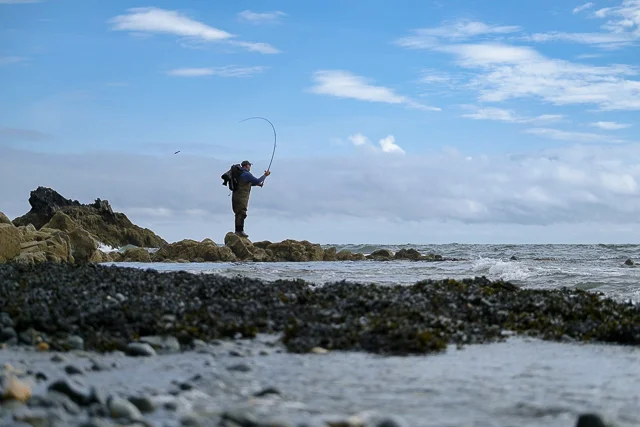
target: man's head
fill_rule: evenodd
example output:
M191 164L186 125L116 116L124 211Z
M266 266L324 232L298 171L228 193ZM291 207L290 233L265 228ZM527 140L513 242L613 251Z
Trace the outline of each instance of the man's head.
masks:
M251 168L252 162L251 164L248 160L244 160L243 162L242 160L241 166L248 170L252 169Z

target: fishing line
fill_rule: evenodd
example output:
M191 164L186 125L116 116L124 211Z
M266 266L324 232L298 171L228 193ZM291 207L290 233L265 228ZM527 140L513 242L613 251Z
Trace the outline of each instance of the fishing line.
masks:
M274 145L272 154L270 162L268 167L267 170L270 170L275 153L275 152L277 145L277 138L275 126L267 119L263 117L256 116L254 117L250 117L242 120L238 123L246 122L245 121L253 119L261 119L267 121L271 126L273 130L274 138Z

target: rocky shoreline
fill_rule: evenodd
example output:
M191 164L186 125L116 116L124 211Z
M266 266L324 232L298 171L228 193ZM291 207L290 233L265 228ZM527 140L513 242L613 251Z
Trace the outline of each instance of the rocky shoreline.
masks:
M31 192L29 199L31 210L24 215L11 220L0 211L0 264L6 262L28 264L47 262L69 263L134 262L295 262L390 260L435 261L455 261L433 253L423 254L415 249L403 249L397 252L382 249L369 254L356 253L346 250L337 251L335 247L324 248L319 244L288 239L278 242L263 241L254 242L230 232L225 235L223 244L218 244L208 238L198 241L190 239L169 243L150 230L133 224L123 213L114 212L107 200L96 199L93 203L85 204L65 198L51 188L39 187ZM102 245L124 249L107 252L100 249Z
M281 351L291 354L323 354L342 350L388 355L436 354L447 350L448 346L500 342L517 335L566 342L601 342L636 346L640 344L640 307L613 301L597 294L579 290L526 290L505 282L484 279L422 281L410 286L381 286L341 282L313 285L300 280L281 280L269 283L247 278L172 272L161 273L153 270L89 264L78 265L46 262L30 265L12 263L0 265L0 344L7 352L19 349L36 354L87 352L117 354L124 358L145 359L224 346L243 340L264 344L266 352ZM46 379L49 375L36 372L17 374L5 366L2 412L27 423L50 410L75 412L85 417L126 421L123 425L154 425L147 422L135 424L144 402L105 396L76 380L84 372L103 369L98 360L95 364L65 367L66 378ZM254 418L220 414L215 421L186 421L181 425L258 426L322 425L329 426L403 426L402 420L383 422L344 417L317 424L292 424L291 420L273 424L262 424ZM45 397L32 400L30 384L46 384ZM190 385L176 384L177 393L189 391ZM113 425L85 420L85 426ZM276 337L265 344L260 336ZM228 350L241 357L241 352L235 347ZM69 415L60 418L68 423Z

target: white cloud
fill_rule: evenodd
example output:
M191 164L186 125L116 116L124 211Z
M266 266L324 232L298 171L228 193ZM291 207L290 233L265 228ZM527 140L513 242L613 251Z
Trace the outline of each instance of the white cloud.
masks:
M583 4L574 8L573 10L573 14L576 14L582 11L592 8L595 4L593 2L590 2Z
M264 12L260 13L249 10L245 10L238 13L238 18L242 21L253 23L274 23L279 21L283 17L287 15L284 12L280 11Z
M560 32L538 33L525 37L525 39L540 42L545 42L557 40L585 44L595 45L605 48L613 48L631 45L640 39L640 0L623 0L619 6L602 8L594 12L592 16L602 19L609 18L601 27L603 31L599 32L585 33L574 33ZM593 3L587 3L589 6Z
M16 56L6 56L4 57L0 57L0 66L15 64L25 62L27 58Z
M228 42L233 45L239 46L245 48L250 51L265 54L274 54L281 53L281 51L269 44L260 42L248 42L242 41L232 40Z
M355 133L357 134L351 135L348 138L354 145L359 146L371 143L367 137L360 133Z
M399 146L395 143L395 139L393 135L388 135L388 136L379 140L380 146L383 152L388 153L396 153L405 154L405 151Z
M566 131L549 128L534 128L528 129L525 132L536 135L546 137L552 139L564 141L571 141L588 143L591 142L598 142L621 143L626 142L625 140L611 137L607 135L602 135L594 133Z
M474 110L473 112L462 115L462 117L478 120L490 120L507 122L512 123L531 123L550 122L562 120L564 116L555 114L548 114L531 117L521 117L511 110L493 107L485 107L467 106L465 107Z
M396 144L394 135L388 135L378 141L379 148L373 145L368 137L359 132L349 136L348 139L353 145L366 148L373 152L393 153L404 154L406 153L400 146Z
M310 90L312 93L337 97L354 99L371 102L375 102L395 104L404 104L412 108L436 111L440 111L440 108L427 106L418 103L404 96L398 95L391 89L381 86L372 85L364 78L347 71L341 70L320 70L313 73L313 80L316 84Z
M187 77L197 77L214 75L224 77L249 77L264 71L268 67L260 66L243 67L231 66L226 66L222 67L196 68L181 68L168 71L167 74L172 76Z
M246 42L235 40L236 35L193 19L179 12L152 7L128 9L128 14L116 16L109 21L115 31L129 31L135 33L158 33L169 34L206 42L224 42L243 47L249 50L264 53L279 53L277 49L265 43Z
M630 124L625 124L614 122L602 121L598 121L600 122L596 122L589 124L592 126L597 127L604 130L617 130L627 128L631 126Z
M547 58L531 48L488 43L489 44L469 44L438 46L435 50L452 54L457 58L457 63L462 67L476 70L477 74L470 81L466 87L477 90L481 101L499 102L515 98L535 97L556 105L587 104L594 104L603 110L640 110L640 81L626 76L638 76L637 68L623 65L593 66L569 62L564 60Z
M425 48L437 45L444 41L458 41L484 35L499 35L512 33L520 31L520 26L506 26L488 25L481 22L462 19L452 22L446 22L441 27L415 29L411 31L412 35L398 39L396 43L403 47L412 48Z

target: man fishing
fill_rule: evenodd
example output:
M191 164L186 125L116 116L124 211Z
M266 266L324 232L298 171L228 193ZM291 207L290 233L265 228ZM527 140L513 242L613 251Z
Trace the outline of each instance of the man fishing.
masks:
M241 172L238 178L238 182L237 186L233 192L232 199L232 209L235 215L235 234L241 237L249 237L244 231L244 221L247 216L247 212L251 189L251 187L256 186L262 187L265 179L271 173L268 169L260 178L257 178L250 172L252 164L248 160L244 160L241 164Z

